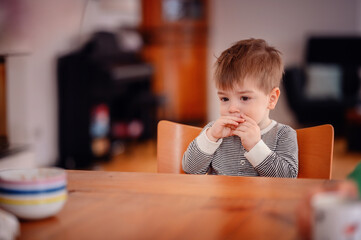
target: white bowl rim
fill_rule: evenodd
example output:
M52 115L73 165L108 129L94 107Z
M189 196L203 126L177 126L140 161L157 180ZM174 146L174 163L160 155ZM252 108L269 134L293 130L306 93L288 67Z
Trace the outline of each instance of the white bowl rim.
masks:
M49 167L45 168L30 168L14 169L10 169L0 170L0 183L19 184L27 184L44 183L60 181L64 180L66 177L66 173L65 169L60 168L56 167ZM44 172L46 172L52 174L50 175L46 175L48 176L40 175ZM25 178L30 176L24 176L26 175L31 175L29 174L33 174L33 178L29 179ZM11 175L13 174L25 174L21 176L19 175ZM16 179L19 177L24 177L21 179ZM34 178L34 175L36 175L36 178Z
M59 179L58 181L48 182L42 182L30 184L31 183L26 184L15 182L17 183L13 183L5 182L0 180L0 191L1 193L1 189L23 190L43 190L51 188L59 187L60 186L67 185L67 181L66 178L64 179Z

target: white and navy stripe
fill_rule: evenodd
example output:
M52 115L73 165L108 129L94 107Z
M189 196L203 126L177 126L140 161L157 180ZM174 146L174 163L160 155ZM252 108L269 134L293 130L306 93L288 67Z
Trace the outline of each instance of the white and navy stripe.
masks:
M204 131L209 128L215 122L211 122L204 127L201 133L196 139L191 142L183 156L182 164L184 172L192 174L204 174L208 173L213 174L237 176L259 176L296 178L298 174L298 153L297 136L296 131L289 126L272 121L270 125L261 131L261 139L248 153L244 148L238 136L233 136L221 139L215 143L209 140Z

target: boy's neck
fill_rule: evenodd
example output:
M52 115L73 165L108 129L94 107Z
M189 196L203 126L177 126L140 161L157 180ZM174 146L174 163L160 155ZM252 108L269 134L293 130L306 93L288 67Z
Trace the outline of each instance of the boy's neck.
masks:
M262 120L259 124L260 130L262 130L269 126L271 124L272 120L268 117L266 119Z

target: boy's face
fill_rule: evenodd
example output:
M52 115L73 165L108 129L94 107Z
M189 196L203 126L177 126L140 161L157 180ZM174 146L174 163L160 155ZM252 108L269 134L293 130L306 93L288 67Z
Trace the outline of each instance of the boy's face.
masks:
M218 95L220 102L220 112L221 116L232 116L241 117L241 114L244 114L255 120L261 129L267 127L270 122L269 115L269 110L275 108L280 92L279 88L274 88L271 93L267 94L256 86L254 82L256 82L249 78L246 78L243 85L236 84L233 89L226 90L218 89Z

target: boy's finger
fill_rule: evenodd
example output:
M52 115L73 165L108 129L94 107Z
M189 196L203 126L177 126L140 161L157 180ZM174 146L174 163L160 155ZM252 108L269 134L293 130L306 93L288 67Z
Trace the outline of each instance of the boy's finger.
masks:
M246 121L242 118L233 116L223 116L224 119L229 119L233 120L237 122L242 122Z
M250 128L256 126L254 124L249 121L245 121L244 123L240 123L239 126L244 126Z
M249 128L246 126L242 125L241 127L241 125L237 127L237 131L239 131L243 133L247 131Z
M232 135L238 136L238 137L242 138L244 133L244 132L237 129L232 131Z
M249 123L256 124L257 125L256 121L252 119L252 118L247 115L242 113L241 116L246 122L251 122Z
M240 123L231 119L223 119L222 123L224 124L222 125L232 125L237 127L239 124Z

